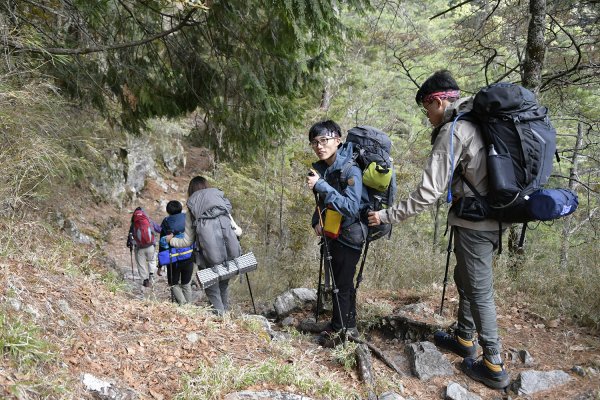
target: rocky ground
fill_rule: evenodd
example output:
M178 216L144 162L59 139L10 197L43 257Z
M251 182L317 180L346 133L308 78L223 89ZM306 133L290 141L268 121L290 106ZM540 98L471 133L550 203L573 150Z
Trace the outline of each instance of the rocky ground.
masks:
M295 311L288 320L292 327L282 328L278 321L272 321L272 329L285 331L286 349L273 345L272 334L242 316L251 311L246 301L229 317L217 318L206 311L203 295L196 289L196 303L182 308L170 303L165 277L158 277L153 288L143 288L135 272L132 277L130 253L125 244L131 210L118 211L105 206L94 208L86 218L105 221L107 246L106 253L111 256L114 269L124 276L127 284L124 291L112 292L98 286L98 277L72 274L58 270L47 271L33 264L23 264L8 260L0 265L0 275L6 284L2 294L4 298L17 290L18 296L11 295L11 312L28 312L43 329L44 338L55 345L62 361L45 371L48 381L57 381L76 390L64 398L93 398L89 377L114 382L119 398L170 399L185 388L184 375L195 377L199 369L212 366L227 356L238 370L273 359L278 363L293 365L310 376L331 378L349 390L354 389L366 398L368 391L355 369L348 369L334 361L331 349L316 345L313 335L290 334L294 324L304 320L308 312ZM398 375L376 357L372 358L376 393L395 392L399 399L442 399L452 381L483 399L600 399L600 340L598 333L576 326L569 319L546 320L528 311L527 304L520 302L499 309L499 321L511 379L515 380L526 371L565 371L569 376L568 382L531 395L523 395L493 391L471 380L459 371L460 358L449 353L443 353L452 374L419 379L411 371L411 360L405 350L408 341L397 338L387 322L383 327L362 333L363 337L393 360L403 375ZM419 297L406 293L361 292L358 301L375 304L385 302L391 305L396 315L428 324L437 324L451 319L456 307L456 293L451 287L448 293L447 319L440 321L432 312L438 305L438 290L430 296ZM193 152L188 157L188 166L180 176L162 185L151 183L134 206L141 205L160 223L165 202L156 199L177 199L184 201L188 179L203 157ZM8 398L46 398L42 390L36 391L30 387L18 391L19 384L34 378L0 367L1 396ZM308 394L297 386L263 382L242 389ZM220 393L205 398L223 398L226 393ZM519 351L526 351L530 358L519 357ZM82 382L87 379L87 388Z

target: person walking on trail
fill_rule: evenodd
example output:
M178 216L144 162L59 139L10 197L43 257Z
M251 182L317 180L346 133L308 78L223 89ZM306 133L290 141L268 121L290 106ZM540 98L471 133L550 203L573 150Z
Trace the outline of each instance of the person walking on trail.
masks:
M391 208L368 214L369 225L400 222L423 211L427 207L436 203L451 182L450 189L456 203L474 196L464 179L469 181L482 196L488 193L486 160L487 150L478 126L467 120L458 120L453 128L452 122L457 113L471 110L473 97L460 98L459 86L447 70L436 72L425 81L417 92L416 101L422 108L433 127L431 138L432 150L422 175L421 183L406 199L398 202ZM502 360L493 287L492 256L499 243L500 237L497 221L488 219L475 222L457 217L457 207L451 207L447 220L455 237L454 251L456 259L454 278L459 294L459 302L457 327L452 335L442 331L434 333L434 340L437 345L464 357L461 367L468 376L490 387L498 389L506 387L510 380ZM482 359L477 359L477 347L476 334L484 353Z
M235 223L231 215L232 209L230 201L224 197L224 193L218 189L209 187L207 180L203 177L197 175L189 183L187 204L188 210L186 214L184 234L182 238L175 237L171 234L166 236L166 241L173 247L188 247L196 243L196 260L199 269L208 268L222 263L227 260L231 260L241 255L241 248L238 238L242 234L242 230ZM206 294L216 314L222 315L229 310L229 280L224 280L205 289Z
M318 158L306 179L308 189L314 191L317 204L311 223L316 234L322 238L324 249L329 252L330 266L326 261L326 268L331 268L333 288L339 291L332 296L333 311L330 323L324 333L325 337L337 333L345 333L358 338L358 331L356 325L356 301L354 283L356 268L367 233L365 224L360 222L360 212L368 203L368 193L363 186L361 169L353 162L353 143L342 144L341 129L338 124L331 120L326 120L315 124L310 128L308 138L312 148Z
M167 279L173 296L179 305L183 305L192 301L192 294L191 283L194 267L190 247L189 254L184 257L179 257L185 259L174 261L170 258L168 263L164 265L167 269ZM169 255L170 247L167 241L167 235L171 234L179 238L183 238L185 227L186 216L182 211L182 205L179 201L174 200L167 202L166 210L169 215L162 220L159 244L159 251L162 252L166 251ZM158 276L162 275L162 264L158 268Z
M137 207L134 211L132 217L127 242L127 247L131 249L134 247L135 257L139 276L144 287L152 287L152 281L153 273L156 268L155 239L154 232L160 233L161 227L150 218L141 207Z

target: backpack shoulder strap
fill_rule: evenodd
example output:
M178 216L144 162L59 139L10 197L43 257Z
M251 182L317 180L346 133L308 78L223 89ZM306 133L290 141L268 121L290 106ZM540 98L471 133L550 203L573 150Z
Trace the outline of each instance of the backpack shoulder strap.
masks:
M453 139L455 128L456 122L464 117L466 113L459 113L453 120L451 123L450 135L449 142L450 140L449 146L451 165L450 171L449 172L447 194L447 200L446 198L447 203L452 203L452 186L453 176L455 168L454 151Z
M340 175L340 184L344 183L344 188L346 185L346 181L347 183L348 176L352 167L357 164L355 160L355 157L353 156L352 160L349 161L342 167Z
M469 188L473 193L476 198L481 201L484 201L483 196L479 193L475 187L467 178L464 174L463 171L462 166L459 164L457 167L457 171L463 180Z

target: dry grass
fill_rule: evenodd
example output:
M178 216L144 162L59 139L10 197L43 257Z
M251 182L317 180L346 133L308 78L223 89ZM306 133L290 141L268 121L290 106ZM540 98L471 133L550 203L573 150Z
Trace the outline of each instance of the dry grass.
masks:
M35 208L38 200L51 193L53 185L77 182L95 168L95 164L113 136L103 123L90 114L80 109L76 109L56 93L56 88L44 83L33 82L17 90L6 83L0 87L0 122L3 127L3 144L0 153L0 163L3 167L3 173L0 179L0 214L14 215L24 208Z
M0 343L4 351L0 366L0 397L79 399L89 395L84 391L80 379L84 372L115 383L122 388L130 388L142 394L160 398L218 398L229 391L257 387L264 389L285 389L326 399L354 398L355 385L344 385L345 377L330 366L328 352L317 351L306 343L307 338L299 334L284 342L272 341L261 326L236 315L229 315L224 318L214 317L208 309L192 306L178 307L171 303L131 298L129 286L105 267L92 247L76 245L53 228L25 221L0 223L0 277L5 283L0 293L0 305L4 311L0 324ZM37 242L17 240L31 234L38 238Z

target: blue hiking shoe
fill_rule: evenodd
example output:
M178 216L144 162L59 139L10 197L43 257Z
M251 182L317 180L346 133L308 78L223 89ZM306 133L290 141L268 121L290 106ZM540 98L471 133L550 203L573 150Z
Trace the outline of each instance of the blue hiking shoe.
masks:
M490 361L485 354L481 359L476 360L473 358L465 358L461 364L461 369L466 375L475 380L482 383L488 387L494 389L505 389L510 383L510 377L498 355L497 360Z
M477 342L473 339L465 339L456 334L452 334L442 331L436 331L434 334L434 342L437 346L453 352L454 353L464 358L469 357L474 359L477 355Z

